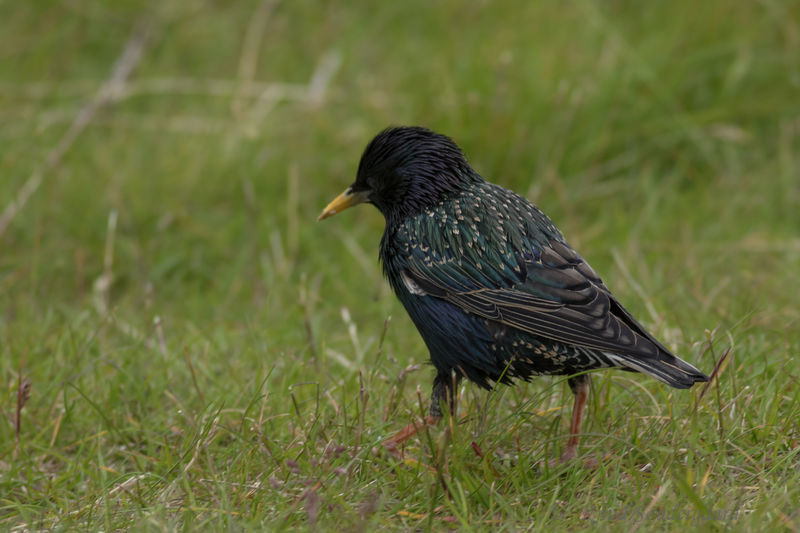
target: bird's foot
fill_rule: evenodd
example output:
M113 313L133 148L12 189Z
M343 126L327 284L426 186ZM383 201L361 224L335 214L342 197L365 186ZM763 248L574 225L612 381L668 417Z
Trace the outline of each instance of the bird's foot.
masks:
M555 468L567 464L571 463L577 458L578 454L577 445L568 445L564 450L561 455L558 459L554 458L549 461L550 468Z
M577 447L568 446L562 453L559 459L550 459L549 464L550 468L554 468L575 463L578 458L578 454ZM596 457L592 454L581 457L580 465L587 470L593 470L598 467L599 463Z
M383 441L382 445L391 455L398 459L402 459L403 455L400 449L401 444L428 426L436 425L441 419L441 417L427 416L421 421L413 422L390 437Z
M560 463L565 464L573 461L578 455L577 445L568 445L561 454L560 459Z

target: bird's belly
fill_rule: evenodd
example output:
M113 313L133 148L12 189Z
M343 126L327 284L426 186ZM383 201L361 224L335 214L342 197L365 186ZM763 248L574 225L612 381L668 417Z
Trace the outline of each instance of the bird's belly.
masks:
M449 375L452 370L484 387L490 387L487 379L493 379L502 373L502 368L498 371L498 364L491 352L492 336L487 330L483 320L468 314L453 304L433 297L408 294L398 295L400 299L429 349L432 363L440 374Z

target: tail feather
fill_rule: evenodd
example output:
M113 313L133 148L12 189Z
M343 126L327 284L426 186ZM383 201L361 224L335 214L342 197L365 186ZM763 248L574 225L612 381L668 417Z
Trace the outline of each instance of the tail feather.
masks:
M681 389L688 389L695 383L708 381L709 377L690 364L670 354L661 353L659 358L644 358L640 356L634 356L621 354L605 353L603 354L621 367L647 374L670 386Z

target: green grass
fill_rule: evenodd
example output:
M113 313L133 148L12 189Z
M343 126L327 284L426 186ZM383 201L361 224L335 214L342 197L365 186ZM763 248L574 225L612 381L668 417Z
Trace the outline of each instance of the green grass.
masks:
M37 171L43 178L0 237L0 529L241 529L686 530L798 530L800 495L800 310L800 4L793 2L610 1L489 3L415 2L359 6L310 2L114 2L0 2L0 209L5 209ZM610 372L595 374L580 453L600 459L598 468L548 466L564 444L572 398L563 379L546 378L487 394L468 384L460 388L459 418L408 442L406 465L374 451L383 438L419 415L433 378L422 341L383 281L376 256L383 220L373 208L361 207L318 225L314 220L325 203L352 181L361 151L373 134L390 123L423 124L454 137L483 176L527 195L548 213L631 311L678 353L707 372L729 351L711 388L679 392L643 376ZM138 26L147 35L131 74L55 161L46 161L102 85ZM31 390L15 432L18 386L27 379Z

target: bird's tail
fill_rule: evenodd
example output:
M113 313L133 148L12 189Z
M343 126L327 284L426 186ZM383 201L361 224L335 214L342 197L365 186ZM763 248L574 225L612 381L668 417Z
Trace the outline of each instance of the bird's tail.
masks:
M639 356L605 353L608 358L623 368L647 374L673 387L681 389L687 389L697 382L705 382L709 380L708 376L690 364L668 353L661 352L658 357L646 358Z

